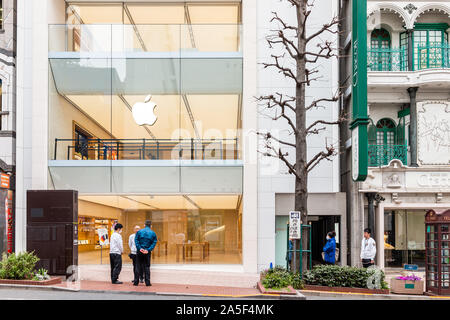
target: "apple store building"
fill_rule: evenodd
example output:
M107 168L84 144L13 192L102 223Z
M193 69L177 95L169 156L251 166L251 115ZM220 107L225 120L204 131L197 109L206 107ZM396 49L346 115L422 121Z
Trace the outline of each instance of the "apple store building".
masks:
M242 211L243 205L242 110L243 74L241 3L209 4L205 2L159 4L133 3L68 3L66 7L66 24L49 25L49 83L48 172L49 190L78 190L78 247L80 264L108 264L108 255L104 252L108 245L100 246L98 230L106 228L110 232L117 221L123 224L124 256L129 253L127 241L136 226L143 227L146 220L151 220L159 241L152 258L154 264L242 264Z

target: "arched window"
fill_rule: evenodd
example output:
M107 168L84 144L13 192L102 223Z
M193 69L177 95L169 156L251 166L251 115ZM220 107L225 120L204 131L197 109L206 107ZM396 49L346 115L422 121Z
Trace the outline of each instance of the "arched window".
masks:
M390 50L391 44L391 40L389 32L382 28L380 29L374 29L371 34L370 42L371 46L368 64L371 71L389 71L391 67L391 54Z
M377 145L386 145L391 146L395 144L396 142L396 126L394 122L390 119L386 118L383 118L377 122L376 129L376 139Z
M380 29L374 29L371 34L371 48L377 48L381 49L382 48L386 49L390 48L391 43L390 36L389 32L382 28Z

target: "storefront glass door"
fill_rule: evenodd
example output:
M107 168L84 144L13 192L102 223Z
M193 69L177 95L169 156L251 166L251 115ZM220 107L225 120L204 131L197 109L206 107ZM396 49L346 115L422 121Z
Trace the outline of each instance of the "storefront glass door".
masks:
M425 212L420 210L414 211L399 210L397 211L386 211L384 219L385 221L384 235L385 263L386 267L401 267L405 264L417 264L420 268L425 266L425 228L424 224L425 220Z

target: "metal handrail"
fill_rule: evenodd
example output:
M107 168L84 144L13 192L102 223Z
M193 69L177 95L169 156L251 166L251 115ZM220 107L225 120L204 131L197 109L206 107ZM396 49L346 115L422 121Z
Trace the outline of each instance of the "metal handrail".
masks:
M303 278L303 255L304 253L309 254L308 260L309 270L313 269L312 268L312 244L311 225L307 224L301 224L300 227L300 236L301 238L299 240L300 244L300 248L296 250L294 249L289 249L289 231L290 225L288 222L287 227L287 244L286 265L286 269L289 270L289 253L299 253L299 272L302 278ZM310 249L303 249L303 228L309 229L308 232L308 248Z
M406 48L368 48L368 61L367 63L368 71L408 71L408 65L407 52Z
M58 144L66 142L72 143L67 146L67 160L71 160L71 155L74 150L79 147L83 148L83 153L95 152L94 159L87 160L118 160L120 156L127 152L138 152L140 160L146 160L148 155L151 160L160 160L162 152L168 152L175 151L179 153L179 159L183 159L183 153L187 151L191 160L205 159L205 151L219 152L220 158L224 160L224 151L230 151L234 154L233 159L239 159L238 138L232 139L151 139L106 139L90 138L83 141L85 142L80 144L78 139L62 139L56 138L54 148L54 160L58 159ZM234 145L230 149L228 145Z
M400 160L405 165L407 165L407 145L370 145L369 143L368 150L368 157L369 163L367 164L371 167L377 167L389 164L390 160L396 159Z

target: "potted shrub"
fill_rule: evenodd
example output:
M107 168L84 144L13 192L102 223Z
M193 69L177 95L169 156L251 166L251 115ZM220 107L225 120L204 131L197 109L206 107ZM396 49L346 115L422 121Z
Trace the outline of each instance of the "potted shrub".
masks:
M47 270L43 269L35 270L35 266L39 259L33 252L20 252L22 253L3 254L0 263L0 284L14 284L37 285L50 285L60 283L62 278L58 277L50 277Z
M258 282L258 286L259 290L263 293L274 294L296 294L296 291L294 289L303 289L303 281L299 273L293 273L280 266L276 266L275 268L268 269L260 273L260 282Z
M419 277L413 274L405 276L400 276L391 279L391 292L399 294L411 294L422 295L424 291L424 281Z

